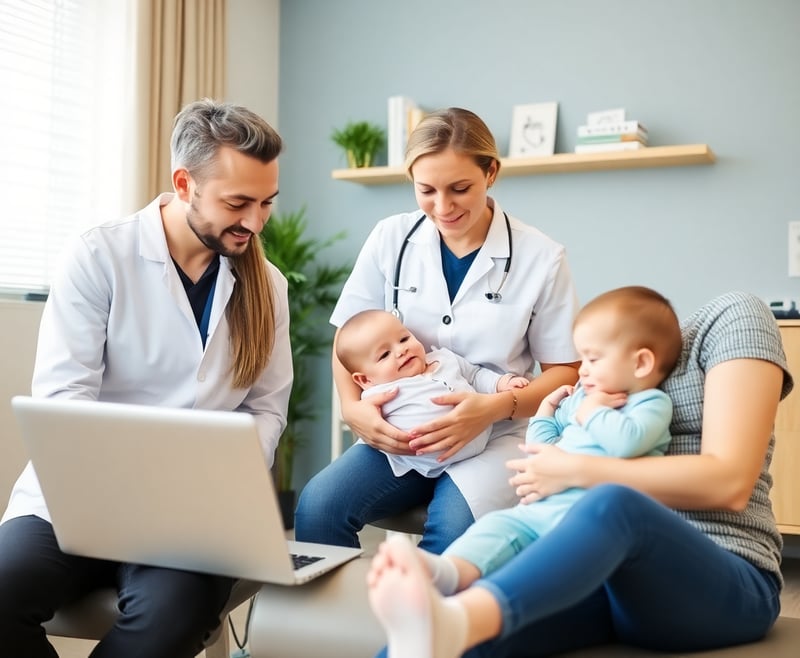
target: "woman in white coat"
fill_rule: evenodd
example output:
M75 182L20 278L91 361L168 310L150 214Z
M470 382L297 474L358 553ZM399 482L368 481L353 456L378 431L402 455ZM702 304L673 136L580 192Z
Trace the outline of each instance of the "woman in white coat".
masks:
M163 194L136 214L85 231L65 254L63 265L51 288L41 322L32 389L33 396L68 398L244 412L255 418L267 463L272 464L275 447L285 424L292 375L286 279L264 257L258 235L269 217L271 204L278 191L278 158L282 140L265 121L245 108L205 100L188 105L176 118L172 139L173 194ZM0 526L0 626L4 655L43 658L56 655L41 626L57 609L98 586L118 587L120 618L92 652L92 658L193 657L201 651L204 636L217 625L233 583L231 578L130 564L122 564L64 554L59 550L36 474L29 464L17 481Z
M428 114L411 134L406 153L406 164L420 210L390 217L378 223L365 243L330 320L336 327L361 310L379 308L401 314L403 322L426 346L450 349L475 364L502 372L532 375L538 363L540 372L525 389L492 394L454 393L435 399L444 406L442 417L406 433L390 425L381 417L380 406L397 394L395 390L360 402L360 392L334 355L333 370L344 419L361 440L312 479L301 493L294 522L297 539L357 547L357 534L365 524L425 504L429 513L420 546L438 554L481 514L516 502L504 462L519 456L518 444L524 443L526 419L534 413L543 397L559 386L577 381L577 362L570 332L578 301L563 247L532 227L506 214L487 193L499 174L500 162L494 138L484 122L468 109L452 108ZM494 428L485 452L452 465L435 479L414 472L395 478L382 450L396 454L441 453L442 459L454 454L490 425Z

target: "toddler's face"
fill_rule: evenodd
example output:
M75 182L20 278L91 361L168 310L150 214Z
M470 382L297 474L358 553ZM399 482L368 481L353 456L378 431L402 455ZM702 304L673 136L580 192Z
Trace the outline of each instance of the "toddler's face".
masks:
M580 381L587 394L596 389L606 393L633 392L638 388L639 382L635 374L637 363L637 351L621 341L610 339L611 331L594 317L591 322L579 322L575 327L573 335L575 346L581 358L581 363L579 371Z

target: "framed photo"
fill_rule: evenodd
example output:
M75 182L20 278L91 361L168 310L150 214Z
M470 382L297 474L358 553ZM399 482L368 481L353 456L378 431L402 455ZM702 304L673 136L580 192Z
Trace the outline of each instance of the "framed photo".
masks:
M558 102L553 102L535 104L517 105L513 108L512 124L509 147L509 158L520 157L545 156L554 154L557 120Z

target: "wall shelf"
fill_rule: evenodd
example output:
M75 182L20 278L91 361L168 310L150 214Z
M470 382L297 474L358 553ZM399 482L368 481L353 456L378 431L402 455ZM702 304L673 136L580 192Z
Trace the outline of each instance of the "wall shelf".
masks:
M529 158L501 158L500 177L590 171L712 164L716 158L709 146L705 144L693 144L691 145L657 146L633 151L617 151L593 153L560 153L549 156ZM332 178L364 185L379 185L401 183L407 180L403 167L381 167L338 169L332 171Z

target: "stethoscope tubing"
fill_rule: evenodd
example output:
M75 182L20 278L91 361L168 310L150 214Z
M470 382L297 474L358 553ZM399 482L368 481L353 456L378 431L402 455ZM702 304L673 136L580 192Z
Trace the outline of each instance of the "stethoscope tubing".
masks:
M401 314L399 307L400 276L404 254L410 239L427 218L424 213L413 225L404 238L399 251L395 266L392 290L392 304L391 313L401 320ZM504 267L503 274L500 285L496 291L489 292L485 295L490 302L498 302L502 299L500 291L504 285L510 269L513 251L513 246L512 233L510 225L510 221L507 214L503 212L507 230L509 254ZM416 288L412 288L411 291L416 292Z

